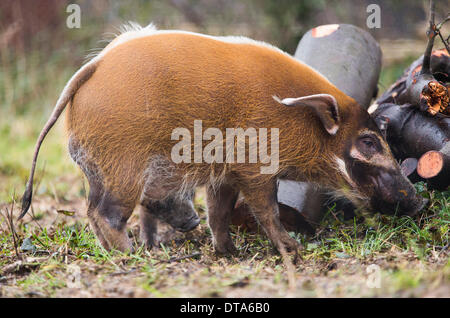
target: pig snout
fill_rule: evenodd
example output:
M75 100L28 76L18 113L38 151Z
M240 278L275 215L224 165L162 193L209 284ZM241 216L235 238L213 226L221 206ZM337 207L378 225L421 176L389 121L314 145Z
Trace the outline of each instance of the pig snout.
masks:
M381 171L376 176L372 176L371 178L375 188L375 193L372 199L372 207L376 210L382 213L413 216L426 206L428 201L416 193L414 186L398 171Z
M193 201L194 191L190 195L185 197L174 198L170 197L165 200L159 201L155 201L147 203L147 207L152 213L156 217L162 221L172 226L176 230L183 232L187 232L192 230L200 223L200 219L195 210Z

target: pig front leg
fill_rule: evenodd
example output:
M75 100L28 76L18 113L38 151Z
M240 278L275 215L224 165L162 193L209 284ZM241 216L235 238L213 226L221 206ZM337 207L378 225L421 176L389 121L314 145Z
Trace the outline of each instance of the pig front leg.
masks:
M223 184L214 189L210 184L206 187L206 196L208 215L208 221L213 237L213 243L216 253L221 254L235 254L237 251L235 246L231 238L229 230L229 226L231 218L232 209L234 208L236 201L238 197L239 191L227 184Z
M154 246L157 246L156 238L157 228L158 230L157 223L157 219L152 214L147 211L146 207L141 206L140 212L140 238L147 248L150 249Z
M284 250L296 252L301 246L295 239L291 238L287 232L281 224L279 216L279 208L276 196L277 192L276 182L262 183L255 182L256 185L250 186L248 185L241 188L245 200L256 219L265 231L268 237L280 253L284 254Z
M141 207L140 212L140 223L141 228L140 233L140 238L147 248L150 249L153 247L160 248L161 243L165 244L171 241L175 236L175 229L168 224L164 222L159 219L154 215L145 207Z

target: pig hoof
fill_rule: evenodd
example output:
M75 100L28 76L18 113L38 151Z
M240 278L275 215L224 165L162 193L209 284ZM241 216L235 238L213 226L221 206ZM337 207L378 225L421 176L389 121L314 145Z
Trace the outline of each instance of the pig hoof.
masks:
M200 218L196 215L195 215L182 225L180 227L176 227L176 230L183 232L187 232L192 230L196 227L197 227L200 222Z
M295 240L289 237L289 239L286 239L281 242L282 246L283 246L287 253L293 257L293 264L297 265L302 263L302 258L300 253L302 249L302 245ZM282 254L280 247L277 247L278 251Z
M282 241L282 243L284 246L287 252L292 252L297 254L299 250L301 250L302 247L300 243L299 243L294 239L290 237L289 238Z
M145 242L144 244L143 242L143 246L147 251L151 251L153 248L153 244L149 242Z
M238 251L235 246L230 239L230 241L225 244L215 244L215 246L214 246L216 254L221 256L228 255L237 255L238 253Z

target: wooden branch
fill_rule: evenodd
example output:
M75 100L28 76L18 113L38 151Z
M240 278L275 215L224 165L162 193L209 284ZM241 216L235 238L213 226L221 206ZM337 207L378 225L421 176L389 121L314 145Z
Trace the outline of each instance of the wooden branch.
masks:
M445 40L441 32L441 29L443 25L449 21L450 21L450 14L447 14L447 17L442 21L436 25L436 29L437 33L444 45L448 53L450 54L450 47L449 43L450 35Z
M1 212L2 216L4 217L11 233L13 244L15 250L16 256L19 260L20 257L21 259L18 247L18 243L19 237L15 229L14 222L14 218L13 214L15 201L14 198L14 194L13 197L10 208L6 207L5 208L5 215L3 216L3 212Z
M428 42L427 45L424 55L422 65L422 69L420 73L421 74L431 74L431 68L430 70L431 60L431 55L434 43L434 39L437 35L436 30L436 26L434 22L435 20L435 5L434 0L430 0L430 11L429 28L427 31Z
M449 21L450 21L450 15L448 14L446 18L442 21L436 25L436 29L439 30L440 30L445 23Z
M450 54L450 47L447 39L447 42L443 37L440 31L438 31L438 34L446 49L449 54ZM450 39L450 36L449 37Z

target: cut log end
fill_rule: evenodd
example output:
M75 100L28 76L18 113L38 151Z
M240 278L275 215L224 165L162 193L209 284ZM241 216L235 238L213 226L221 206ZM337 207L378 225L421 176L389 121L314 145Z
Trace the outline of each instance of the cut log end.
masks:
M333 33L339 28L339 24L332 24L328 25L325 25L319 26L313 29L312 30L312 37L317 38L324 37L329 35Z
M427 111L432 115L436 115L437 113L441 113L445 115L450 115L448 106L450 101L449 95L447 87L436 81L430 81L427 86L422 93L421 98L425 99L428 107Z
M449 56L449 54L446 50L445 48L442 49L433 51L432 56L438 56L436 57L445 56Z
M440 173L444 166L444 158L442 154L438 151L431 150L425 153L419 160L417 166L417 172L422 178L427 179L437 176Z

